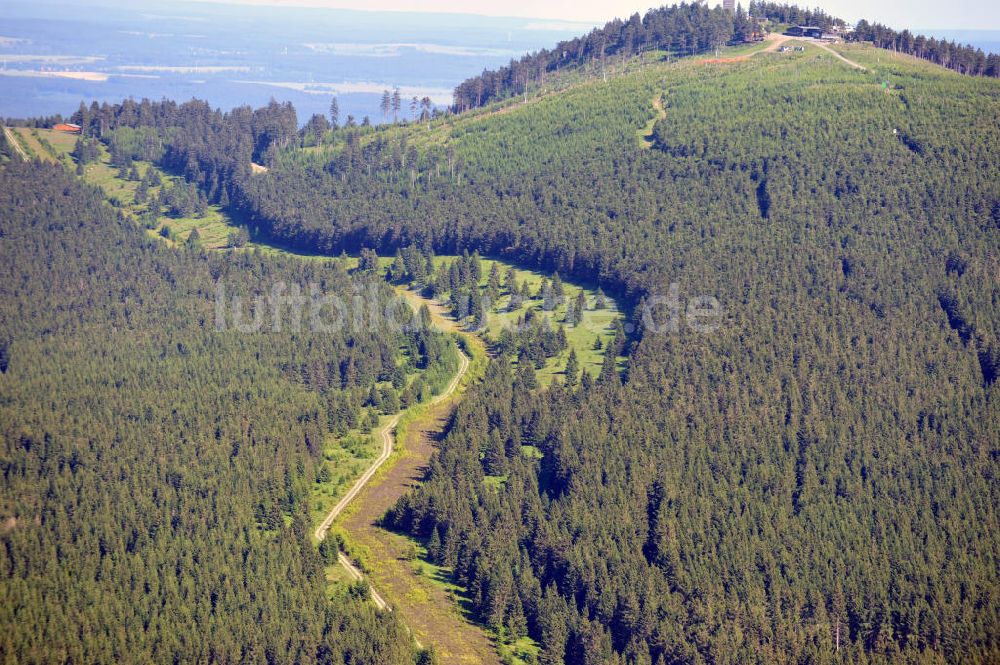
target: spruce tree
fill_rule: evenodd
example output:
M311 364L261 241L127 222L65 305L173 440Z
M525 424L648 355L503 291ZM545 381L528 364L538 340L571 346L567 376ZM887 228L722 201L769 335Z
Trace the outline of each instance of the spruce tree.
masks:
M329 111L331 125L334 130L338 129L339 125L339 103L337 98L335 95L331 100Z
M607 306L607 302L606 297L602 289L599 286L598 288L595 301L595 310L604 310Z
M579 370L579 364L575 350L571 348L565 369L565 384L570 387L574 387L577 383Z
M598 377L598 384L604 384L619 380L617 369L617 359L614 344L609 344L606 348L602 364L601 372Z
M574 308L574 325L577 326L581 324L583 320L584 313L586 310L586 298L583 289L580 289L577 296Z
M484 470L487 475L498 476L504 476L507 472L507 461L505 456L504 443L500 435L499 430L493 429L488 437L484 451L483 464Z

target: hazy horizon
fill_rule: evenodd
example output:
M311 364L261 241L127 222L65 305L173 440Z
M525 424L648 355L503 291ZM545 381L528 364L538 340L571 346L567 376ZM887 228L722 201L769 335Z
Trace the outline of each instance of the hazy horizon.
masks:
M209 0L183 2L145 1L138 7L124 0L101 0L86 3L88 11L79 13L80 2L11 0L3 10L4 24L0 31L0 73L4 94L0 95L0 117L27 117L72 113L81 101L116 102L128 97L183 100L197 97L225 110L242 105L264 106L271 97L294 103L302 124L314 113L327 113L331 96L339 96L342 118L352 113L359 122L366 115L378 123L381 92L398 86L405 98L428 96L440 107L450 103L455 85L487 68L495 68L527 53L588 32L593 24L544 18L494 17L463 13L440 13L273 6L272 0L248 0L251 4ZM986 51L1000 52L1000 30L910 27L917 32L972 44Z
M642 14L652 8L675 2L653 2L647 0L509 0L501 4L487 0L194 0L198 2L225 4L296 7L315 7L375 11L427 13L450 13L505 18L524 18L589 23L603 23L616 18L626 18L637 12ZM873 5L865 0L830 0L820 3L809 2L802 5L812 8L821 8L828 13L853 23L861 19L880 22L898 29L908 28L912 30L914 25L931 25L933 30L1000 30L1000 15L995 4L977 0L955 0L949 4L946 13L942 13L940 4L932 1L887 0ZM722 5L721 0L708 0L708 6ZM742 1L744 8L750 3Z

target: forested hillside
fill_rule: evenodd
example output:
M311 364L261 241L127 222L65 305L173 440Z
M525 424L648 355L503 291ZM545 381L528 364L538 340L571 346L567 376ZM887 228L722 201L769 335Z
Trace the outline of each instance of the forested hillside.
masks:
M739 3L735 12L725 11L720 4L710 9L706 3L683 3L651 9L643 15L636 13L626 20L615 19L583 36L562 42L554 47L526 55L497 70L488 70L459 84L454 91L454 110L463 111L544 88L562 70L588 67L603 74L611 60L623 62L628 58L647 53L658 59L663 53L686 56L715 49L727 44L739 44L761 38L766 30L788 24L818 26L828 31L835 27L843 30L850 40L874 42L877 46L906 52L967 74L1000 77L1000 54L987 54L970 46L912 34L909 30L898 34L885 26L861 21L855 30L849 30L845 21L831 16L820 9L807 9L794 5L750 0L746 10Z
M630 296L638 328L625 377L534 396L504 361L494 363L484 385L464 402L426 485L391 513L389 523L424 537L433 556L470 589L477 617L499 629L536 638L547 662L849 662L912 659L991 663L998 655L997 493L998 413L995 389L998 329L997 247L1000 242L1000 89L995 82L958 76L916 61L884 58L880 69L862 73L811 49L800 55L765 55L723 67L684 63L587 85L495 115L456 121L444 138L420 128L363 143L351 160L338 156L322 170L303 157L250 181L246 199L253 223L288 242L314 247L432 245L442 251L469 247L593 279ZM668 294L675 281L683 299L705 294L719 297L727 316L714 333L646 329L643 303ZM509 478L497 492L483 489L499 441ZM665 111L647 151L636 138L658 97ZM857 48L849 53L874 68L876 58ZM540 449L541 460L520 454L523 444ZM653 323L670 316L666 307L653 310Z
M372 386L399 370L401 347L417 348L407 336L383 327L317 333L267 327L261 332L217 331L216 284L224 284L231 296L268 293L275 282L322 284L326 293L345 294L362 285L386 304L393 294L389 287L357 283L331 265L238 254L224 256L193 249L168 250L112 211L98 191L78 183L61 167L12 162L0 170L0 469L4 475L0 502L0 626L0 652L6 662L235 662L412 663L411 641L400 623L353 596L325 598L321 557L309 540L308 497L317 475L323 438L365 415L362 405Z
M474 252L574 278L615 295L632 318L604 344L602 365L540 386L525 369L565 347L544 325L500 341L482 382L466 393L422 485L386 514L384 524L422 539L431 558L468 592L470 613L506 638L532 637L545 664L997 662L1000 657L1000 523L998 370L1000 359L1000 84L862 45L707 61L631 62L626 75L589 78L559 93L407 127L338 129L321 151L296 146L293 111L278 104L222 114L200 104L137 103L80 109L88 132L115 148L116 160L151 159L184 176L261 237L315 253L362 252L357 279L382 282L373 253L401 255L388 279L418 284L432 252L464 255L423 285L455 306L482 287ZM86 625L100 660L135 638L152 658L209 647L220 634L224 660L239 660L244 640L279 662L302 653L388 663L411 657L394 622L337 599L326 607L302 580L319 564L304 543L300 503L317 469L310 434L330 430L330 400L359 407L407 339L376 334L311 340L208 335L211 289L222 274L252 290L274 274L312 276L323 268L153 248L98 208L96 200L55 173L11 163L2 177L5 327L3 365L7 522L8 618L32 626L3 637L21 653L67 644L59 630ZM316 383L297 371L329 357L380 357L364 378ZM111 579L185 602L134 610ZM703 295L722 303L717 326L698 327L684 312ZM137 507L121 525L111 520L95 483L108 484L117 504ZM162 636L189 633L200 617L213 617L191 646ZM168 570L147 588L126 564ZM337 291L352 288L346 274L322 273ZM194 562L188 553L205 549L218 559ZM266 161L269 171L251 176L250 160ZM143 626L119 637L111 625Z

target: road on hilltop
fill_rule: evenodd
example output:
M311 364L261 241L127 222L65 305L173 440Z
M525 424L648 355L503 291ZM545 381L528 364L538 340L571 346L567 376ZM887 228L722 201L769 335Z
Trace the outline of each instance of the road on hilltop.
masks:
M747 61L759 54L777 52L780 47L792 41L800 42L812 45L832 55L839 60L861 71L867 71L866 67L849 59L832 48L826 43L820 40L804 37L796 37L778 33L770 33L764 38L765 45L760 49L747 54L729 57L713 57L700 60L704 64L726 64Z

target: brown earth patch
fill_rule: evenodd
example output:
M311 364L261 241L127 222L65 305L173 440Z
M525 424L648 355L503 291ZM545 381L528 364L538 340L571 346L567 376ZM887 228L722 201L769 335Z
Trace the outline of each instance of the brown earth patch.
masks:
M443 663L500 665L494 645L481 628L473 624L444 586L414 572L414 567L407 557L413 545L408 538L382 529L377 524L386 511L405 493L416 487L425 475L430 457L448 425L455 403L453 399L435 406L408 427L401 457L376 484L370 486L356 499L354 511L344 519L343 525L350 534L352 542L368 550L372 570L368 571L372 583L399 614L420 644L434 646Z

